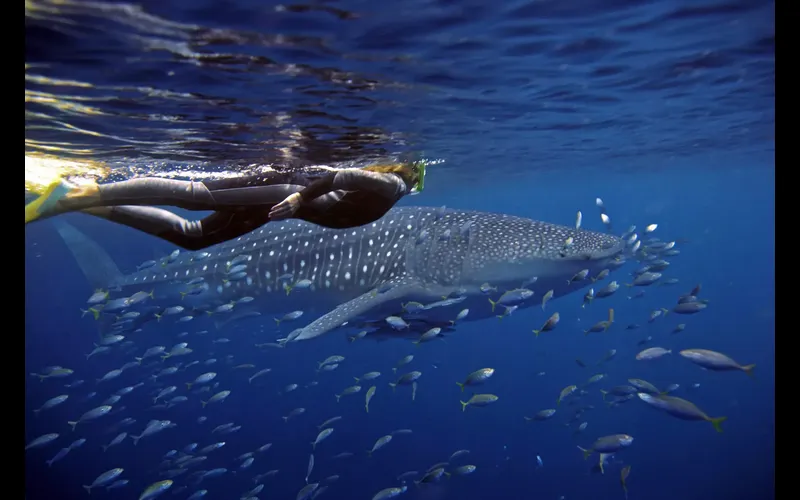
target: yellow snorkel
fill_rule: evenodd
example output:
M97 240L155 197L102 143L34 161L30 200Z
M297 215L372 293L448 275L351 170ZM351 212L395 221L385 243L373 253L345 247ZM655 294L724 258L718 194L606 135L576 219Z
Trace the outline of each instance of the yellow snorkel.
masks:
M409 193L413 195L418 194L424 189L425 178L426 174L426 163L423 161L412 162L412 166L417 172L418 176L418 180Z

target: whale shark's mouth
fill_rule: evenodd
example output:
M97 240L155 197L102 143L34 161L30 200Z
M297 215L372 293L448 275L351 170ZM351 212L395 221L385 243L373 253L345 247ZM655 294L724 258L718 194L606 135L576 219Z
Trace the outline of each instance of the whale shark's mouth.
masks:
M591 260L594 261L613 258L625 254L626 250L626 246L625 241L619 238L609 236L608 241L602 247L588 250L563 256L560 260L571 261Z
M625 241L619 238L615 238L613 245L610 241L607 246L591 253L591 259L598 260L612 258L621 255L625 253L626 247Z

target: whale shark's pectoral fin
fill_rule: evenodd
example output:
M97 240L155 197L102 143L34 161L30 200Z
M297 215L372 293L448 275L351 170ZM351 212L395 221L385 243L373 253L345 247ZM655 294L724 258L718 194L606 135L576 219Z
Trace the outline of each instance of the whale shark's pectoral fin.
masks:
M301 333L293 340L306 340L320 336L387 302L399 300L411 294L424 291L423 283L413 280L399 279L387 282L381 289L389 289L382 293L376 293L373 289L351 300L340 305L303 328Z

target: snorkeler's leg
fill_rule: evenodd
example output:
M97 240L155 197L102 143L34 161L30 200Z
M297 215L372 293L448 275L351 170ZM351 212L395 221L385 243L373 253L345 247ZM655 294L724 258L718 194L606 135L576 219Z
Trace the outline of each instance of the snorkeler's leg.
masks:
M167 205L192 210L214 210L218 207L210 192L202 182L156 178L138 178L114 183L100 184L93 183L77 185L61 180L48 187L45 193L26 207L26 223L38 219L50 217L61 213L82 210L87 208L132 205L142 206Z
M191 210L214 210L251 205L274 205L290 194L299 191L307 183L301 175L278 172L266 172L260 174L199 182L158 178L140 178L104 184L73 185L64 180L60 180L50 185L43 195L26 206L26 223L66 212L82 210L88 208L108 206L151 206L166 205Z
M69 193L58 203L63 209L71 211L100 206L120 206L125 205L150 206L167 205L192 210L216 210L217 205L211 193L203 182L157 178L137 178L129 180L104 184L92 184L86 187L79 187Z
M200 250L233 239L249 232L267 222L268 209L236 212L218 211L200 220L189 220L164 209L151 207L126 206L116 207L95 207L82 210L82 212L133 228L162 239L188 250Z

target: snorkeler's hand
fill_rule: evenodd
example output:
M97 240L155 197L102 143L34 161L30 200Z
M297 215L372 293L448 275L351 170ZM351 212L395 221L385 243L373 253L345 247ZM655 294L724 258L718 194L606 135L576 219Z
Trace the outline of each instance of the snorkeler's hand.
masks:
M293 193L281 202L273 207L269 214L269 218L272 220L278 220L288 218L294 215L299 207L301 200L301 195L298 193Z

